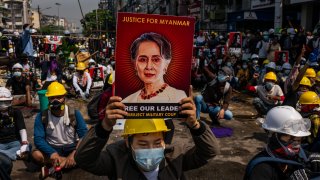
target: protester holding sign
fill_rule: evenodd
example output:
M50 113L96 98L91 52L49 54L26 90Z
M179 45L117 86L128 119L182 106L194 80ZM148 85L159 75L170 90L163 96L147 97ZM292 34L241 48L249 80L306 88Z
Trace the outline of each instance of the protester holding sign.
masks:
M113 95L109 101L106 110L106 115L103 121L98 123L94 128L92 128L84 138L78 148L75 157L75 159L78 165L85 170L98 175L106 175L110 179L186 179L183 172L189 170L198 168L204 165L219 152L218 144L216 139L209 128L206 124L196 119L196 108L191 96L183 99L180 102L181 114L186 115L188 118L181 120L186 123L194 140L195 145L192 149L188 150L181 146L174 146L174 148L166 149L164 138L167 132L170 131L165 124L164 119L127 120L125 124L124 136L124 140L108 145L104 148L107 143L117 119L123 118L128 114L125 110L125 105L121 102L122 98Z

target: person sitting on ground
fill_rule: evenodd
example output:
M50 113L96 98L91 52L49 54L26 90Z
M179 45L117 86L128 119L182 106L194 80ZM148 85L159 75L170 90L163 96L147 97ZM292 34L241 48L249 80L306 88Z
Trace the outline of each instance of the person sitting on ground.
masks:
M301 145L303 138L308 136L312 133L309 132L310 126L310 120L302 118L302 116L293 108L289 106L277 106L269 111L265 119L261 119L263 129L265 129L268 135L268 143L264 150L253 157L247 166L244 180L278 180L282 179L299 180L307 180L315 177L319 178L320 166L320 154L314 153L307 155Z
M48 97L49 101L48 110L46 110L37 114L34 125L34 142L36 149L32 152L32 156L35 161L41 166L48 165L55 165L60 164L60 168L70 168L75 167L76 163L74 160L74 154L77 146L80 140L87 132L87 128L83 118L79 110L73 110L72 106L66 105L66 101L65 96L67 92L62 84L54 82L50 84L46 93L46 97ZM41 169L46 169L46 166ZM44 176L46 174L41 174Z
M218 72L218 76L216 78L212 74L211 77L214 77L212 80L206 84L206 86L203 91L201 95L197 95L194 99L196 108L196 114L197 118L200 118L200 112L208 113L212 121L212 125L220 125L219 120L221 119L232 120L233 116L232 112L228 109L231 98L232 88L229 83L231 72L230 68L225 66ZM207 77L210 77L210 75L211 74L207 74Z
M185 179L184 172L205 165L208 161L219 153L219 147L216 139L207 125L196 118L196 108L193 102L192 97L188 97L181 100L180 105L181 111L180 113L187 116L183 121L186 123L194 140L195 147L189 150L185 149L182 144L169 149L166 147L164 139L166 135L170 130L165 124L164 119L130 119L125 122L123 135L125 139L105 146L108 142L109 138L117 119L122 119L128 114L125 110L125 105L121 102L122 98L115 96L110 98L107 106L106 115L103 121L99 122L96 126L91 128L78 147L75 157L78 166L83 169L97 175L105 175L112 179Z
M83 62L79 62L77 65L76 70L78 71L74 74L73 79L73 85L75 89L77 94L81 96L83 98L89 98L90 89L92 84L92 80L89 73L84 71L86 70L86 68L85 64Z
M26 77L22 76L22 74L23 68L21 64L17 63L12 67L13 73L13 77L9 78L5 86L8 90L11 86L12 90L13 98L12 104L13 106L20 105L24 105L31 106L31 92L30 94L31 89L30 82Z
M277 82L277 78L275 73L273 72L268 72L264 77L264 83L263 85L251 86L250 85L247 87L249 91L257 93L258 97L254 98L253 103L257 111L260 115L264 115L272 108L282 103L284 99L284 96L282 90L279 85L275 84Z
M242 63L241 69L237 72L237 77L239 80L239 86L240 90L242 90L246 87L250 77L250 72L248 66L247 61L243 60Z
M299 99L299 108L301 115L305 118L306 118L310 119L311 123L311 134L307 139L307 144L304 148L310 152L320 152L320 133L319 129L320 125L320 118L319 114L320 108L319 110L320 104L320 99L319 97L315 92L311 91L307 91L302 94Z
M11 93L8 89L4 87L0 87L0 179L10 179L10 175L12 167L12 161L17 160L17 154L19 158L26 159L29 151L29 144L27 138L27 133L23 115L21 111L17 109L12 108L11 103L13 99Z

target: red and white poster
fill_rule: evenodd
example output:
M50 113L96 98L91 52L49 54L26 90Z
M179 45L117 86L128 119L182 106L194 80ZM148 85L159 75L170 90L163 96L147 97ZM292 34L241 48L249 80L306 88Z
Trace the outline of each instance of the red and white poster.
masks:
M223 45L220 45L216 46L216 48L215 55L217 59L223 59L223 58L227 53L227 46Z
M289 62L289 52L287 51L275 51L274 61L276 62L279 61L285 63L285 62Z
M93 84L93 88L100 88L104 86L104 74L103 67L94 67L96 68L91 68L89 69L89 73L92 79Z
M228 46L228 50L229 54L234 55L240 55L242 52L242 34L239 32L230 32L229 35Z
M190 17L183 17L127 13L118 13L116 56L116 69L115 94L123 98L123 102L126 106L126 110L129 114L126 118L130 119L139 118L174 118L179 117L179 101L187 96L189 92L193 41L194 27L195 19Z

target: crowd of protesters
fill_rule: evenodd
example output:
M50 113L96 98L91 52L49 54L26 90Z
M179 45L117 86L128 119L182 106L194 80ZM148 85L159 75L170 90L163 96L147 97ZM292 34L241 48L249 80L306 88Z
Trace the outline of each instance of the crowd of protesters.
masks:
M272 29L257 32L252 30L230 34L202 31L194 36L194 49L192 61L191 80L194 89L201 92L198 96L182 98L180 108L186 117L183 121L189 129L195 144L194 148L185 152L182 147L167 149L166 145L172 143L166 139L173 135L174 126L163 119L137 120L127 120L124 131L124 141L105 146L113 129L117 119L122 119L127 115L121 98L112 95L115 61L113 54L113 47L105 41L96 39L84 40L73 38L67 33L59 46L54 43L45 43L42 37L32 36L32 25L26 24L20 37L15 35L1 42L1 55L5 55L11 60L7 64L6 83L5 87L0 87L0 163L0 178L9 180L13 161L19 159L31 161L41 166L41 177L44 178L53 173L57 179L61 178L61 170L79 167L98 175L106 175L110 178L175 179L184 178L184 171L197 168L205 164L219 152L219 145L210 127L220 127L221 120L233 120L233 114L229 107L232 102L233 93L245 93L254 97L252 103L258 113L259 119L268 136L267 146L248 163L244 179L310 179L317 176L320 171L320 136L319 127L320 97L320 29L314 34L303 29L286 28L277 33ZM99 122L88 131L80 111L65 103L67 98L80 98L88 100L92 97L92 90L95 86L103 90L97 108ZM36 115L34 126L34 148L28 140L23 114L16 106L31 106L37 91L45 90L49 101L48 108ZM211 121L209 126L202 120L201 113L208 113Z

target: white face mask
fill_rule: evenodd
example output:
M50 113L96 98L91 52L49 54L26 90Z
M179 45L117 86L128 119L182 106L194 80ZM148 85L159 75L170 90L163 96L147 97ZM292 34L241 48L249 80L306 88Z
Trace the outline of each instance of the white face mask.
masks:
M0 101L0 111L3 111L8 109L11 105L11 101Z

